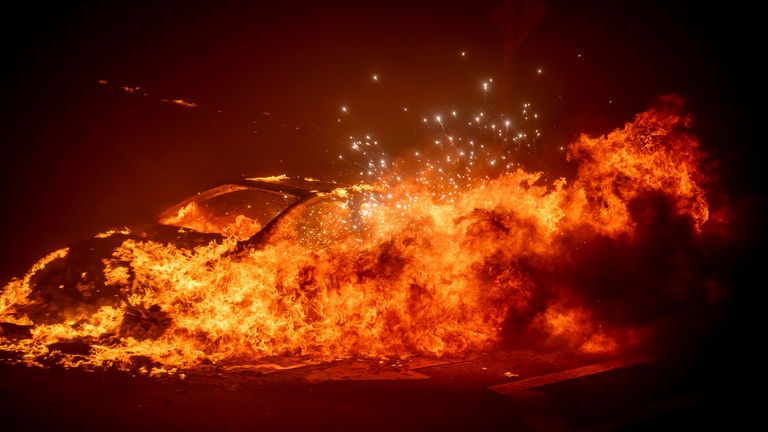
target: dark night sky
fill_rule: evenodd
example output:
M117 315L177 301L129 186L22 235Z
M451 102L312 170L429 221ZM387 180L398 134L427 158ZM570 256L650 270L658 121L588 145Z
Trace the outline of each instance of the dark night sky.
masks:
M548 130L541 149L526 162L537 168L565 169L561 154L553 151L580 132L605 133L643 109L654 96L675 91L688 99L706 149L719 161L725 186L735 198L761 194L756 141L756 52L742 57L758 39L757 13L734 3L705 7L663 6L663 2L549 2L540 20L519 12L521 2L482 1L463 4L430 2L417 7L383 2L353 6L326 3L308 6L292 2L254 2L248 6L227 2L164 2L160 5L97 2L53 7L41 4L3 10L2 19L4 66L0 80L2 98L3 222L2 280L20 272L42 254L104 229L143 219L190 193L248 174L266 175L285 172L329 178L338 175L340 166L332 164L347 135L371 130L394 156L421 141L416 124L422 113L446 107L478 105L479 81L494 75L507 92L498 96L499 107L533 99L545 114ZM349 105L357 120L337 124L340 105ZM200 105L192 110L159 101L163 98L189 100ZM140 86L150 96L132 95L119 89L121 85ZM528 24L533 29L516 42L509 36ZM415 117L404 116L398 109L408 105ZM372 72L381 75L381 84L370 82ZM534 75L537 66L546 69L542 78Z

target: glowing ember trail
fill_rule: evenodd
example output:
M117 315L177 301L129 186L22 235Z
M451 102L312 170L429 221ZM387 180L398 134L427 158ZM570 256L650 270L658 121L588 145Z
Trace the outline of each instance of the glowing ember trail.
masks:
M459 356L530 335L537 341L587 353L611 353L649 337L652 318L636 314L623 322L601 307L614 307L613 315L626 313L617 299L627 291L618 284L593 296L585 286L592 284L585 266L596 267L584 252L605 244L623 251L642 246L657 208L667 209L666 218L689 230L694 239L707 231L708 213L698 140L688 131L689 119L680 112L681 100L668 97L621 128L598 138L583 136L568 148L568 158L579 165L575 179L543 184L542 175L517 169L493 178L451 183L451 194L445 194L447 173L425 170L410 175L401 167L370 186L341 189L298 207L275 225L264 242L254 245L236 241L248 237L254 230L192 249L135 238L122 239L95 285L76 286L79 297L41 289L47 270L66 258L67 250L57 251L40 261L24 277L10 282L0 295L0 349L18 354L15 360L29 364L56 362L70 366L134 368L149 365L156 372L216 363L254 362L273 356L292 356L321 361L352 357ZM61 349L62 343L78 343L87 347L82 353ZM189 218L195 209L185 207L172 218Z

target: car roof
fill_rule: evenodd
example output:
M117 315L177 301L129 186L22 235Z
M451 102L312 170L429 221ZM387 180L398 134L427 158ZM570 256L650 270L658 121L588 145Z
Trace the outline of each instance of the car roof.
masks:
M290 194L304 198L316 195L320 193L326 193L345 186L334 182L326 182L312 178L308 178L289 177L285 175L278 176L245 178L232 183L250 187L255 187L268 190Z

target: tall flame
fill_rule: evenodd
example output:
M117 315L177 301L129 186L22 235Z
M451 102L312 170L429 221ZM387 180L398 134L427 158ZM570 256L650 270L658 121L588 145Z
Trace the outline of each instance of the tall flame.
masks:
M576 300L568 278L555 271L571 260L575 250L599 239L633 239L642 220L633 206L646 195L658 195L670 202L675 216L689 221L696 233L706 225L709 211L700 168L703 156L678 98L666 98L622 128L600 137L581 136L568 150L569 159L579 164L576 178L543 184L542 174L516 170L491 179L472 182L447 198L434 190L445 185L400 173L397 185L384 182L356 190L366 198L359 202L347 198L355 191L339 190L282 218L265 244L244 248L233 238L189 250L148 240L126 239L104 263L104 288L116 293L112 300L59 310L61 318L52 323L38 312L46 299L35 294L34 275L65 252L54 254L35 265L28 275L7 285L0 296L0 321L30 328L28 337L0 336L0 349L20 353L20 360L33 365L48 358L68 365L133 367L139 358L161 369L188 368L211 362L252 362L272 356L305 356L319 361L356 356L460 355L494 346L510 334L532 332L583 352L615 352L620 346L638 342L643 329L610 324L593 311L596 305ZM56 349L56 342L85 342L87 353L69 353Z

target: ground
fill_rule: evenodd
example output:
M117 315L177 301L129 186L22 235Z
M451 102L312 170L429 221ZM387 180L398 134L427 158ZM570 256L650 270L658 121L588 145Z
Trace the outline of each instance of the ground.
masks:
M711 424L713 398L698 382L689 378L671 363L637 356L624 360L575 357L519 351L499 351L457 360L414 359L400 362L349 360L282 370L267 367L212 370L189 373L184 377L153 378L112 371L92 372L73 370L31 368L7 365L0 366L0 416L12 424L23 425L26 430L206 430L229 431L254 430L503 430L507 431L544 430L669 430L699 424Z

